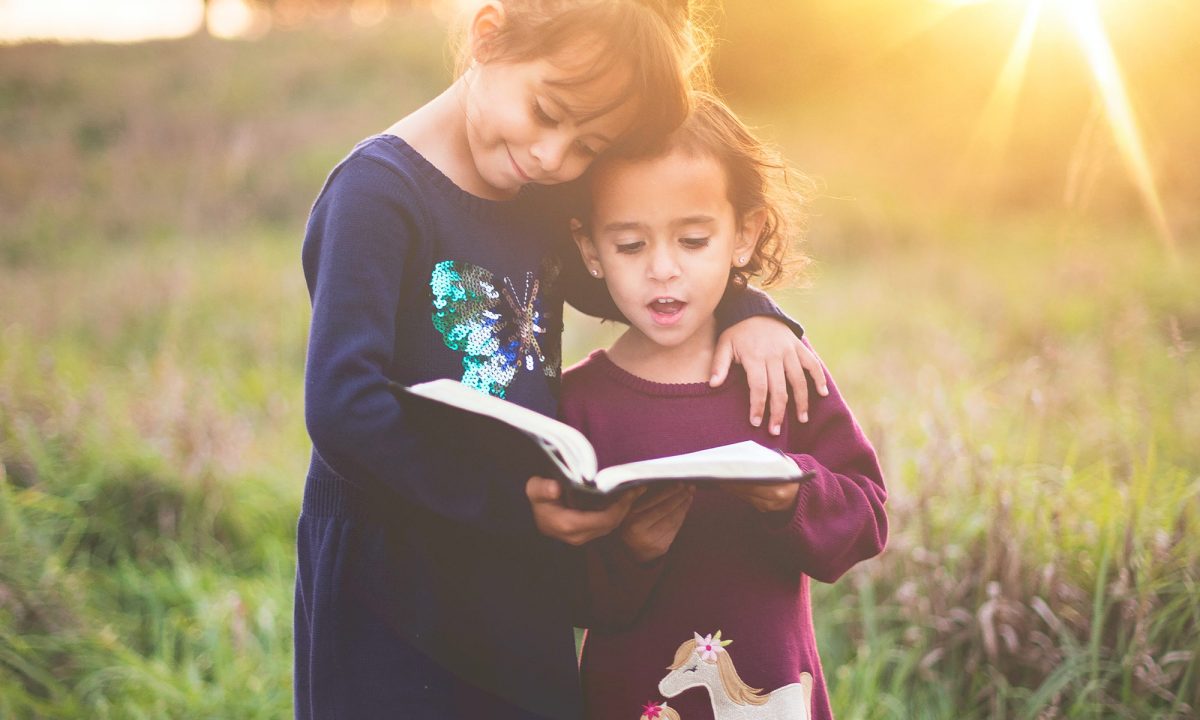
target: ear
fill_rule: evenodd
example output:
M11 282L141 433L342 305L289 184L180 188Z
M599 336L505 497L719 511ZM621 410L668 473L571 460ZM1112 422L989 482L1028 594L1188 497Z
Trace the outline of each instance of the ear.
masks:
M742 220L737 239L734 246L733 265L739 267L746 265L752 255L765 226L767 218L767 208L757 208L745 213ZM738 261L744 257L747 261Z
M593 277L603 278L603 270L600 263L598 251L590 237L586 232L581 221L573 217L570 224L573 238L579 250L586 268Z
M472 59L481 62L486 62L491 49L491 43L495 35L504 25L506 21L506 14L503 4L498 0L490 0L479 7L473 17L468 30L468 43Z

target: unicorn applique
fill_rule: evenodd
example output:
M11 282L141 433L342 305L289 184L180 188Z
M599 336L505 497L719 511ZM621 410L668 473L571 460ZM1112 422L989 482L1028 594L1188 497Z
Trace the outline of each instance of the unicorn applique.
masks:
M701 687L707 688L715 720L811 720L811 706L813 679L809 672L801 673L800 682L790 684L764 695L760 689L751 688L740 678L725 647L733 640L722 640L719 630L715 635L701 636L694 632L694 639L686 641L677 649L669 674L660 681L658 688L663 697L671 698L690 688Z

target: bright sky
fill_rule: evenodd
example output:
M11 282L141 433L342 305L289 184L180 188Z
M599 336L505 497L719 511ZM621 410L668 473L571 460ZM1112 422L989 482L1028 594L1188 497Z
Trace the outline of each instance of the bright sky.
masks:
M128 42L148 39L181 37L196 32L204 21L203 0L0 0L0 43L36 39L50 39L64 41L95 41ZM209 26L214 35L226 37L240 36L252 29L255 17L243 0L212 0L209 11Z
M182 37L195 32L204 21L203 0L0 0L0 43L35 40L130 42L149 39ZM208 26L213 35L227 38L260 36L270 25L270 18L246 0L211 0L208 12ZM349 0L350 20L365 27L376 24L387 15L387 0ZM434 0L435 11L451 12L453 8L479 0Z

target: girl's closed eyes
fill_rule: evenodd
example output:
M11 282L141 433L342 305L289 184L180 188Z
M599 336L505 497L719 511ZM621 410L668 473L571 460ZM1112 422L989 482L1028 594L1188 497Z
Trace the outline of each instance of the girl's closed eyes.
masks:
M535 96L531 105L533 114L538 124L545 128L552 129L559 127L563 121L548 112L546 108L548 104ZM603 148L579 138L573 145L573 149L582 156L592 160L599 155Z
M558 124L558 120L548 114L543 107L542 103L539 99L535 98L532 104L533 110L536 117L541 124L548 127L553 127Z

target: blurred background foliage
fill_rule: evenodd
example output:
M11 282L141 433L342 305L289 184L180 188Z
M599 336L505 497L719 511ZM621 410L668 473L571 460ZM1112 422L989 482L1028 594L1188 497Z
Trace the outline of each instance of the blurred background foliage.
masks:
M716 30L715 73L722 91L822 189L812 201L806 250L817 260L810 284L773 291L802 322L880 451L891 486L889 551L814 595L815 623L838 718L1194 717L1200 705L1200 290L1200 98L1187 79L1200 60L1200 6L1180 0L1099 3L1170 231L1155 226L1121 153L1090 66L1058 14L1047 12L1033 39L1010 128L988 134L994 88L1026 10L1017 0L963 4L929 0L728 0L710 13ZM276 718L290 716L293 533L309 446L302 419L302 376L309 307L298 260L305 216L328 170L361 138L378 131L440 90L450 79L444 12L395 4L365 25L349 8L291 0L276 4L274 28L246 41L195 37L121 45L30 43L0 48L0 718ZM614 329L571 315L564 356L571 361L614 336Z

